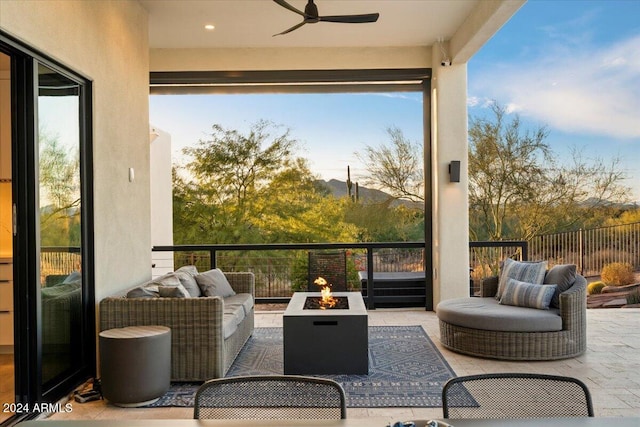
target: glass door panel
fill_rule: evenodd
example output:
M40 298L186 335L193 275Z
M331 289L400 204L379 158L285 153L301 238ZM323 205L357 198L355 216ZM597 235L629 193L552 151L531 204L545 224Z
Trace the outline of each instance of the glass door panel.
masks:
M14 345L13 259L12 238L13 240L12 195L11 148L11 91L10 56L0 52L0 402L9 404L8 411L0 411L0 422L9 418L13 413L13 408L10 404L15 402L15 378Z
M38 245L40 264L40 303L42 367L41 383L44 389L68 376L82 365L82 250L80 147L80 85L52 69L40 64L38 68L37 124L38 159L37 200L38 216Z

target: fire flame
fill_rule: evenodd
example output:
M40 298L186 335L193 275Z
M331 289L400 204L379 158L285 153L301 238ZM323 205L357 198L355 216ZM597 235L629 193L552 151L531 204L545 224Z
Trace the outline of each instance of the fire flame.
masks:
M332 308L336 305L337 299L333 297L331 290L331 284L328 284L326 280L322 277L318 277L313 283L321 287L321 294L320 307L321 309Z

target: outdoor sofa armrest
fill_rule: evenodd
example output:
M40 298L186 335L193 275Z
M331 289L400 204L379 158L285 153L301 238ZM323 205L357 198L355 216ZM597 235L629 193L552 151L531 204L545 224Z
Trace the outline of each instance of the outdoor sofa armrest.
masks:
M254 273L250 272L224 272L225 276L236 293L249 293L255 297L255 277Z
M494 297L497 292L499 281L499 276L490 276L492 277L485 278L481 280L480 289L480 297Z
M224 359L221 355L224 344L223 329L223 317L224 307L223 300L219 297L179 298L142 298L108 297L100 301L100 331L128 326L161 325L171 328L172 340L172 380L189 380L212 377L213 373L218 376L224 376Z

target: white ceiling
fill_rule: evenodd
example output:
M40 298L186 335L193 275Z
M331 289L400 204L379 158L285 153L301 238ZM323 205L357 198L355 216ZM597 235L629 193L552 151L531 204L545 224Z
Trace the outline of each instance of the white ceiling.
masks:
M377 23L351 24L321 22L314 24L308 24L289 34L276 37L272 36L302 21L302 17L282 7L270 0L139 0L149 14L150 48L174 48L311 47L349 47L432 46L438 39L449 40L481 0L315 0L320 15L364 14L377 12L381 15ZM303 11L307 0L288 0L289 4ZM215 30L207 32L204 28L205 24L215 24Z

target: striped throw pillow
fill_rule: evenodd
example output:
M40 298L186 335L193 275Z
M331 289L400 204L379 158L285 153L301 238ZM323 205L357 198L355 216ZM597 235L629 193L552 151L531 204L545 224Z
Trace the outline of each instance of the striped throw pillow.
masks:
M535 308L548 310L552 299L558 285L541 285L519 281L514 279L508 279L499 303L505 305Z
M520 281L537 284L542 284L544 280L547 265L547 261L533 262L528 262L516 261L510 258L506 258L504 262L500 276L498 288L496 295L496 299L500 300L503 291L507 281L511 278Z

